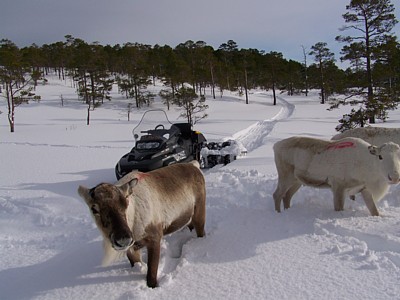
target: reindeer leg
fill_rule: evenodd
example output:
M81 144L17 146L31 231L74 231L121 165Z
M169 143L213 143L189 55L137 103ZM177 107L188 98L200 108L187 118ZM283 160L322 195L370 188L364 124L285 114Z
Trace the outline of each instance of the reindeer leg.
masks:
M282 191L280 191L279 187L278 187L273 194L273 196L275 207L275 211L280 212L281 212L281 203L283 195Z
M292 196L294 195L296 191L300 188L301 184L299 186L297 182L293 180L289 183L282 184L278 182L278 185L274 193L273 192L273 197L275 205L275 209L277 212L281 212L281 203L283 199L284 209L286 209L290 208L290 204Z
M201 201L197 201L194 210L192 221L189 225L190 230L195 229L198 238L199 237L204 237L205 235L205 229L204 231L205 224L206 214L205 195L204 197Z
M148 287L153 288L157 287L157 278L158 268L160 257L161 239L163 235L163 230L161 225L152 225L146 228L147 235L140 243L141 245L145 245L147 249L147 253L148 257L147 266L148 267L146 279L147 285Z
M141 254L140 249L134 249L134 247L130 247L132 248L128 249L127 254L128 259L130 262L132 268L136 262L141 262Z
M281 212L281 205L282 199L285 195L289 187L285 185L285 187L278 179L278 185L276 189L273 194L274 203L275 205L275 209L277 212Z
M285 209L289 209L291 204L291 200L294 194L298 191L302 184L299 182L295 182L289 189L286 193L283 198L284 208Z
M160 256L160 239L159 242L155 241L151 243L147 246L148 258L148 268L147 275L146 279L148 287L153 288L157 287L157 278L158 268Z
M340 187L334 186L332 186L332 189L334 201L334 207L335 211L342 211L344 210L345 194L344 189Z
M293 168L284 172L280 171L280 169L278 166L278 182L277 187L273 194L274 203L275 205L275 209L277 212L281 212L281 203L283 199L285 209L289 209L290 205L291 198L300 186L296 189L295 187L299 182L295 176Z
M372 196L370 192L365 189L361 191L361 193L362 195L365 203L369 211L372 216L379 216L379 213Z

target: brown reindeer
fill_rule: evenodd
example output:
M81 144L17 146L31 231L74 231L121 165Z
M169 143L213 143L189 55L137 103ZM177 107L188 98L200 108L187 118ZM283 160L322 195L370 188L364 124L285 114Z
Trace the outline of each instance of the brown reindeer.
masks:
M202 237L206 234L204 230L206 213L205 204L206 198L205 181L197 160L190 163L176 164L146 173L134 172L129 173L115 184L102 183L90 189L79 186L78 193L86 202L103 237L104 254L103 265L107 265L114 261L122 253L126 253L131 265L141 261L140 249L146 246L148 257L147 286L153 288L157 286L157 276L160 254L160 244L162 236L176 231L187 225L191 230L194 228L198 237Z

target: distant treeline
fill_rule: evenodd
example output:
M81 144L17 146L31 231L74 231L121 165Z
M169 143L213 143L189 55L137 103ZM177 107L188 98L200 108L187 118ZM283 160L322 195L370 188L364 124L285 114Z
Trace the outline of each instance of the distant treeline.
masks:
M213 99L222 95L224 90L236 91L244 96L248 104L250 89L259 88L273 91L275 104L276 104L275 90L292 95L302 93L306 95L310 89L320 89L322 103L334 94L343 94L354 87L361 88L368 85L362 68L351 68L344 70L337 67L333 54L326 47L326 43L317 43L308 51L303 47L304 61L300 62L285 59L280 52L266 52L255 49L240 49L235 41L229 40L216 49L201 41L194 42L189 40L173 48L167 45L161 46L157 45L153 46L135 43L127 43L123 45L105 46L96 43L88 44L84 40L67 35L65 41L39 46L34 44L20 49L13 42L6 40L0 41L0 80L7 93L16 94L6 96L14 101L14 107L35 97L32 89L24 90L24 83L28 83L27 73L34 85L49 74L56 72L61 80L71 77L76 84L78 94L88 105L88 125L90 110L99 105L106 99L110 100L110 92L113 84L117 83L121 94L135 100L136 108L150 103L154 96L145 89L157 79L161 79L167 88L160 93L168 107L183 86L190 85L198 96L204 100L206 87L210 88ZM399 63L400 51L397 42L389 60L377 62L373 67L374 88L381 89L389 85L393 89L399 90L400 67ZM14 114L9 112L10 127L13 122ZM308 57L313 62L308 65ZM7 82L13 84L8 87Z
M89 44L82 40L71 36L66 36L66 41L38 46L34 44L17 50L23 66L29 67L45 76L52 70L56 70L61 78L68 76L74 77L83 72L104 78L116 74L126 76L137 82L151 78L162 78L173 90L185 83L189 83L201 94L205 87L212 87L213 95L224 90L239 91L244 93L248 89L256 88L269 89L275 88L284 91L291 95L321 86L321 68L318 53L303 48L304 60L300 62L285 59L281 52L266 52L255 49L239 49L237 43L231 40L215 49L202 41L194 42L190 40L180 44L173 48L167 45L161 46L157 45L153 46L135 43L127 43L123 45L105 46L95 43ZM363 85L362 80L364 76L354 69L340 70L335 63L335 58L331 57L323 63L324 73L324 83L326 96L335 93L342 93L348 88ZM390 82L395 85L399 82L397 76L391 77L394 72L385 72L392 65L389 61L376 65L373 76L376 87ZM2 51L7 44L15 45L10 41L2 39L1 45ZM3 56L0 60L1 65L7 65ZM307 65L307 57L311 57L312 64Z
M90 111L106 99L110 99L110 92L113 84L117 82L120 93L135 100L136 107L149 104L155 96L147 91L147 87L157 78L163 81L166 88L159 93L169 110L169 104L179 105L191 124L206 116L205 91L207 87L211 88L211 94L214 99L225 90L236 91L245 96L246 104L249 103L249 89L258 88L267 90L272 89L274 106L276 102L276 90L292 95L300 93L308 94L309 89L319 89L322 105L331 97L331 108L349 104L353 106L351 112L343 116L336 129L340 131L375 123L376 119L386 120L389 110L396 109L400 100L400 46L392 30L398 22L394 13L395 8L390 0L350 0L343 17L345 25L339 30L343 33L336 37L336 41L343 43L341 59L349 61L351 68L340 70L335 63L336 59L325 42L319 42L307 49L303 46L303 61L299 62L285 59L280 52L266 52L255 49L240 49L235 41L231 40L215 49L202 41L194 42L190 40L180 44L173 48L169 46L152 46L135 43L114 46L95 43L89 44L82 40L69 35L65 36L65 41L41 46L33 45L20 49L10 40L0 40L0 83L5 91L0 93L7 101L10 130L14 132L14 117L15 107L32 99L38 99L29 85L46 76L51 71L57 72L60 79L73 78L79 96L88 105L87 124L89 124ZM332 94L346 94L340 99L332 99ZM313 64L307 64L308 57L312 58Z
M212 87L213 97L217 97L224 90L237 91L245 93L247 89L260 88L268 90L273 88L285 91L290 95L320 87L320 73L318 61L307 66L307 57L311 55L304 50L304 62L299 62L285 59L281 52L266 52L255 49L240 49L234 41L230 40L216 49L201 41L194 42L190 40L180 44L173 48L167 45L161 46L157 45L153 46L135 43L127 43L123 45L105 46L95 43L89 44L82 40L71 36L66 36L66 41L38 46L34 44L17 50L12 41L2 40L3 51L7 42L20 57L20 63L45 76L50 72L55 70L63 80L67 76L77 77L86 73L93 77L104 79L117 75L121 78L128 78L138 87L149 79L162 78L167 86L174 90L187 83L193 86L201 96L204 92L205 87ZM324 65L326 94L341 93L347 88L353 86L358 76L349 70L340 70L335 64L333 59Z

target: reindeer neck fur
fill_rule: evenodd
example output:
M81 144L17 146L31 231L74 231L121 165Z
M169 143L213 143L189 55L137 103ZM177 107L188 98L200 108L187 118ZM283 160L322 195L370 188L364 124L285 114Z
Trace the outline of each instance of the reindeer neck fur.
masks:
M126 210L126 217L128 225L136 240L139 240L143 236L144 232L144 226L140 223L144 221L140 213L141 208L137 209L136 208L137 205L142 206L142 201L138 200L134 195L128 196L128 206ZM104 254L102 262L102 266L107 266L116 261L120 260L126 256L126 251L117 251L112 247L111 243L108 238L103 236L103 244Z
M126 251L116 251L112 246L108 238L104 238L103 241L103 257L101 265L104 267L109 265L116 261L118 261L126 257Z

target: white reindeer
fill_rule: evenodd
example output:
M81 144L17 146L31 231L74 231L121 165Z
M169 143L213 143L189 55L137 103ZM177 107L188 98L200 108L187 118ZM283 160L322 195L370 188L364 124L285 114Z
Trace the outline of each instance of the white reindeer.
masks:
M389 142L393 142L400 145L400 128L373 127L361 127L347 130L332 137L332 140L338 140L347 137L353 137L360 138L371 144L376 145L380 145Z
M361 193L371 215L376 216L380 215L374 202L379 201L387 192L390 184L398 184L400 179L400 146L392 142L386 143L378 147L373 146L358 138L347 138L336 141L328 141L306 137L291 137L275 143L274 148L275 161L278 173L278 185L273 195L276 211L280 212L281 201L283 200L285 210L289 208L292 197L302 185L312 186L319 188L329 188L333 191L334 207L337 212L343 210L345 196Z

